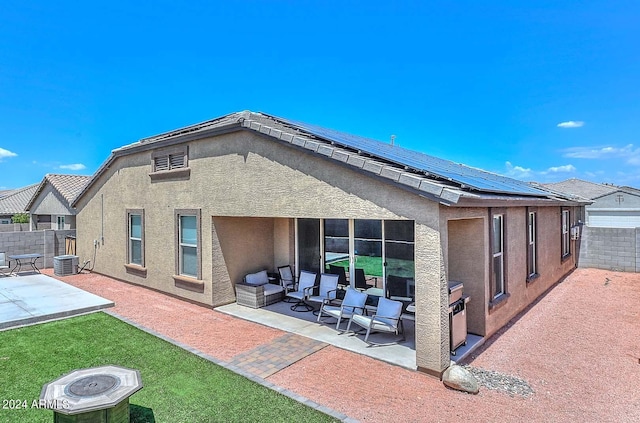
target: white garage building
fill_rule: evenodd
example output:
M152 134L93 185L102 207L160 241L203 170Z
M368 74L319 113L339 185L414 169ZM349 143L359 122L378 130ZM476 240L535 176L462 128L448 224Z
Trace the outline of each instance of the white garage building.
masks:
M631 228L640 227L640 190L629 187L622 187L605 184L599 184L573 178L558 183L544 184L546 188L568 194L575 195L594 202L585 208L586 212L585 222L588 227L621 228Z

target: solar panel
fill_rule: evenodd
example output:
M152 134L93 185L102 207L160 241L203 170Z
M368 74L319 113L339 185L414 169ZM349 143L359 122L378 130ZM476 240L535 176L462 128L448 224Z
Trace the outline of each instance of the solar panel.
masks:
M353 149L417 171L424 172L469 188L488 192L537 196L548 196L548 192L535 188L524 182L460 164L394 145L363 137L358 136L297 121L271 116L271 117L300 130L347 148Z

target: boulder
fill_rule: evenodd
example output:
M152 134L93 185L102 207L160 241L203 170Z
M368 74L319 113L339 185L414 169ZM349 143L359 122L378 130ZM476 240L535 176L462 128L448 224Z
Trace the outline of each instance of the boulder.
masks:
M479 391L478 381L469 371L462 367L457 365L452 365L446 369L443 375L443 381L444 385L450 388L468 393L477 394Z

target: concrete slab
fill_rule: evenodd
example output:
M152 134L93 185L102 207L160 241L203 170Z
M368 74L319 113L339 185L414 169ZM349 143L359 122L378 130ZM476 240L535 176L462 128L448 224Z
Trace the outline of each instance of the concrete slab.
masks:
M93 294L84 291L43 274L34 274L25 276L0 277L0 330L58 319L95 311L114 306L113 302Z
M291 303L280 302L260 309L254 309L234 303L216 308L218 311L261 324L314 339L360 354L413 370L417 369L415 354L415 329L414 322L410 320L404 320L405 342L391 334L372 334L368 340L386 345L370 346L364 342L364 335L358 335L351 333L342 333L336 330L336 319L325 317L321 323L316 322L317 317L310 312L294 312L290 310ZM347 322L342 322L339 329L345 330Z

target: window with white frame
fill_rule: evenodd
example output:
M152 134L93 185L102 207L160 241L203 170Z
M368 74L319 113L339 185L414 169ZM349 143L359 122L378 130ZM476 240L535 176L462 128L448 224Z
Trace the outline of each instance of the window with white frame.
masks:
M144 215L143 210L128 210L128 263L144 267Z
M57 216L57 225L56 229L59 230L64 230L65 228L65 216Z
M570 253L570 211L563 208L562 213L562 257L567 257Z
M504 214L494 214L492 218L492 237L491 241L492 255L492 298L495 299L505 294L505 267L504 234Z
M528 278L531 278L537 275L537 251L536 240L537 236L536 219L536 215L537 215L535 211L528 211L528 225L527 248L527 268Z
M199 211L195 210L184 210L176 212L177 234L177 274L193 278L201 279L200 231L200 220Z

